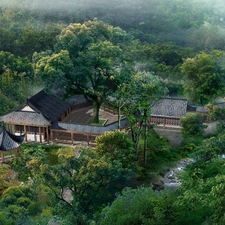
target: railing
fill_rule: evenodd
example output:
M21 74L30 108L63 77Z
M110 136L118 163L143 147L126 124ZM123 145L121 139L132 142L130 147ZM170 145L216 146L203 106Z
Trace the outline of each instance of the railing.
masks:
M150 124L152 124L163 125L164 127L168 125L171 126L180 126L180 118L173 117L169 117L155 116L151 116L150 118L150 122L149 120Z
M77 124L61 122L58 122L58 123L51 127L50 130L50 138L52 142L65 143L73 144L77 142L87 142L88 145L94 145L96 136L98 136L102 134L104 134L104 132L111 131L118 129L118 122L116 122L103 126L90 125L82 124ZM121 123L121 129L124 129L127 125L127 120L122 118Z

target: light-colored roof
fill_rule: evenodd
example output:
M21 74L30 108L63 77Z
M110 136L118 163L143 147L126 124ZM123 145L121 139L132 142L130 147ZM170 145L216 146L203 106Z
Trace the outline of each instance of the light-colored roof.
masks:
M151 108L151 115L153 116L157 116L174 117L178 117L178 118L186 115L187 105L187 101L186 99L170 98L164 98L155 103Z
M8 124L24 125L35 126L46 126L50 125L50 122L41 114L36 112L20 111L14 111L0 117L0 121L3 121Z

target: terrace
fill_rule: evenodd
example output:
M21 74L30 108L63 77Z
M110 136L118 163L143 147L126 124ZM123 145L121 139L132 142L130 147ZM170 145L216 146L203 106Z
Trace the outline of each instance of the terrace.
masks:
M62 121L65 122L77 124L88 124L88 123L93 116L93 106L88 106L84 107L72 110L72 112ZM99 112L99 116L100 120L105 120L107 121L103 124L106 125L119 121L118 120L118 115L111 112L103 108L101 108Z
M62 121L58 122L58 127L51 127L51 139L53 142L68 143L74 144L76 143L85 142L89 145L94 145L95 137L102 134L106 131L114 130L117 129L118 115L114 113L108 109L102 107L99 112L99 120L105 120L104 125L92 125L88 123L93 116L93 105L89 105L73 109Z

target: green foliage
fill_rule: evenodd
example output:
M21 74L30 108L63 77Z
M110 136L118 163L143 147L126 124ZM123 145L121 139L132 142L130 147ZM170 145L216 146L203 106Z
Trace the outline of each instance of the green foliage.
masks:
M1 92L0 95L0 103L1 101L0 108L0 115L3 115L7 113L11 110L17 106L17 102L10 100L4 95Z
M194 56L193 50L190 48L184 48L180 46L176 45L172 43L157 43L155 44L149 44L151 45L144 44L142 48L142 50L145 54L146 59L146 63L142 64L143 65L139 68L143 71L143 68L148 71L154 71L156 74L165 79L171 79L173 82L179 78L179 80L183 78L183 74L181 72L181 68L180 68L183 61L183 58L192 57Z
M205 162L213 160L219 156L217 155L221 155L225 153L225 147L224 149L225 143L225 134L223 133L222 133L215 137L212 137L203 141L202 145L199 146L195 149L194 156L197 160L203 161Z
M152 74L148 72L140 72L135 75L133 80L127 88L127 93L130 93L126 97L126 103L123 111L125 115L128 120L131 132L133 142L134 142L137 155L137 160L139 156L139 146L140 136L145 123L145 132L144 141L145 141L143 162L147 163L147 155L146 146L147 140L146 136L147 132L147 121L150 115L150 107L162 97L167 93L166 87L164 87L162 79L157 76Z
M160 175L164 175L165 171L167 171L169 167L174 166L175 162L182 157L182 153L179 149L173 148L170 145L166 138L159 136L151 127L148 131L147 138L147 164L144 164L140 162L138 163L136 171L136 182L142 183L147 183L150 181L148 180L153 180ZM140 149L141 153L140 154L142 159L142 150L144 147L143 133L140 142Z
M20 57L16 57L12 54L9 52L0 51L0 74L1 74L7 69L8 69L19 74L21 73L26 77L28 77L32 75L33 71L32 65L30 61L26 58Z
M37 200L36 196L34 192L30 187L24 186L16 186L8 188L6 191L4 191L1 201L0 199L0 206L2 210L2 214L3 218L9 219L9 224L11 225L19 223L27 220L29 214L27 210L33 202ZM37 215L38 211L36 211L35 215Z
M5 190L12 185L10 182L10 178L8 173L9 167L8 165L2 164L4 165L0 165L0 199L1 197L1 196L4 190Z
M134 167L135 155L135 150L133 144L133 143L126 132L122 132L118 130L117 131L111 132L106 132L102 135L97 137L96 140L97 145L95 149L96 149L97 154L104 155L110 159L113 160L117 160L121 162L123 168L132 168Z
M33 70L31 62L27 58L15 57L12 53L0 51L0 56L0 96L1 101L0 114L6 113L13 109L13 108L24 100L30 94L32 89L33 75Z
M123 190L122 194L118 196L110 206L108 206L102 210L101 216L99 224L106 225L116 224L121 225L136 224L155 225L168 224L172 224L174 215L173 206L173 201L174 201L172 193L164 193L158 194L153 191L151 187L141 187L137 189L127 189Z
M10 99L18 103L21 103L28 95L31 91L31 84L29 81L29 79L25 78L23 74L17 74L17 72L14 72L8 69L6 69L4 73L1 75L0 80L0 90L2 94L8 98L9 101Z
M68 219L68 218L75 223L84 219L82 215L90 217L95 212L99 210L102 206L112 199L116 191L120 190L125 184L126 178L129 174L129 170L122 168L122 165L119 160L111 160L105 155L99 156L94 149L88 148L83 150L78 158L72 157L66 160L61 164L49 167L46 167L44 173L42 173L42 183L50 189L59 203L57 207L57 214ZM67 199L66 200L65 191L69 191L73 198Z
M29 176L30 177L34 177L36 173L40 172L42 168L47 162L47 156L45 150L40 146L33 146L31 147L21 146L20 157L16 157L11 160L10 164L11 168L18 172L18 177L20 181L27 182Z
M220 125L221 125L221 129L218 131L220 131L224 130L225 126L224 120L225 116L225 109L224 107L220 107L214 106L212 104L208 104L205 106L208 110L208 120L219 121Z
M203 141L202 144L195 149L193 156L196 161L188 166L186 170L181 177L181 181L182 185L179 189L180 195L175 205L180 209L175 213L178 217L178 224L223 224L224 219L224 213L222 209L224 206L224 181L225 167L224 160L221 155L224 154L224 142L225 138L223 132L216 137L212 137Z
M94 109L94 114L93 119L96 124L99 120L99 108L109 95L115 91L120 83L129 80L127 73L125 78L123 70L128 67L129 62L129 58L125 58L123 54L126 54L126 47L131 43L130 36L126 34L126 32L119 28L115 28L101 21L94 20L85 22L82 24L75 23L70 25L63 29L59 37L59 40L55 47L57 53L41 58L36 64L36 68L35 73L45 78L47 83L51 85L61 86L65 86L66 90L66 97L76 94L82 94L88 99L93 101Z
M148 115L145 110L150 106L146 104L150 94L146 78L130 82L130 76L134 73L132 65L134 60L136 68L141 71L154 71L157 75L166 79L160 86L167 85L171 95L182 95L183 91L181 78L185 77L184 88L186 96L195 103L205 104L224 92L223 54L213 49L224 50L224 1L196 0L187 1L173 0L107 1L103 0L93 1L76 1L12 0L10 1L0 1L0 79L0 114L5 114L26 98L36 84L43 86L41 74L46 78L53 74L52 78L60 88L67 86L67 97L79 92L95 102L96 112L107 97L116 91L123 83L131 87L126 94L137 97L137 92L141 99L130 98L131 108L127 111L133 115L139 110L144 113L139 117L130 118L131 124L145 121ZM26 190L20 187L6 191L1 201L0 224L8 225L21 224L46 224L52 216L52 206L58 216L55 220L62 224L88 223L86 219L92 217L93 212L98 211L113 198L114 193L124 187L124 177L131 175L126 171L133 159L133 150L125 134L116 133L103 136L95 150L88 149L83 151L80 159L75 158L71 150L65 157L58 162L58 155L64 154L50 149L46 152L39 147L22 148L21 158L12 159L12 167L19 172L20 180L26 182L29 176L33 177L35 185L41 182L51 185L51 192L43 186L38 190L32 190L33 186ZM224 224L224 160L217 156L224 153L224 140L223 134L204 141L201 146L203 127L201 118L196 117L184 122L185 126L182 130L185 138L183 148L190 152L194 151L194 156L198 161L188 167L183 176L181 189L174 193L153 193L150 188L141 188L137 190L125 190L102 214L100 224L177 224ZM149 166L144 168L146 176L163 167L161 163L167 163L176 157L165 139L149 134L143 137L133 136L138 148L147 150ZM210 113L210 119L218 120L223 128L224 109L214 107ZM10 185L5 168L0 167L0 193ZM72 202L66 202L60 191L69 188L74 196ZM140 127L132 127L138 136L142 134ZM34 76L30 60L32 56L36 71ZM53 206L51 194L55 194L56 199ZM131 35L140 40L132 42ZM185 57L182 69L181 74L180 65ZM120 99L125 99L123 95L119 95ZM29 216L37 218L33 220Z
M207 162L197 162L192 164L187 167L187 171L181 177L182 186L179 189L180 195L175 204L178 210L177 209L176 215L178 219L178 224L188 224L192 223L197 224L223 224L217 221L222 221L221 206L223 204L220 199L216 195L217 190L221 190L220 187L222 187L224 182L225 165L223 160L216 158L218 159L213 159Z
M154 171L158 164L162 166L163 163L167 163L176 160L178 156L175 155L178 153L174 153L173 155L173 150L168 141L165 137L160 136L152 129L151 128L148 132L147 140L148 152L148 157L149 165Z
M184 91L189 100L195 103L199 103L202 105L212 100L216 97L223 93L224 87L223 81L224 79L224 70L220 62L223 58L223 52L217 51L215 50L208 54L204 52L200 53L194 58L187 58L182 65L182 69L187 79L184 85Z
M187 114L186 117L182 117L180 120L181 126L181 133L184 139L185 138L189 138L193 137L198 138L203 137L204 132L204 128L206 128L206 127L203 123L203 118L204 118L201 114L195 113L197 114Z

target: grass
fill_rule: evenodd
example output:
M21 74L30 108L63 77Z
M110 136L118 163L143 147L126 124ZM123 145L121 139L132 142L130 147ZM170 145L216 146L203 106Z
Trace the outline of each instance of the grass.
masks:
M96 125L103 126L106 122L108 120L103 119L105 120L101 119L100 118L99 123L95 123L93 122L93 118L91 118L88 122L89 125Z

